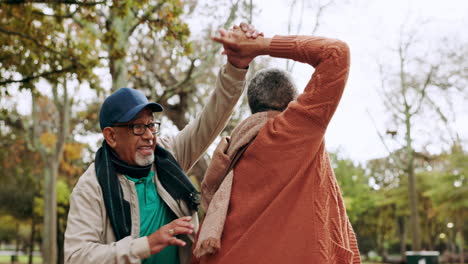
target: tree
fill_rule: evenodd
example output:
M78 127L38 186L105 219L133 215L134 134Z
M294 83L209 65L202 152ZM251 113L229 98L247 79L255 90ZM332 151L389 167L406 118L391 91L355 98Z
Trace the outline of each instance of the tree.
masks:
M425 190L424 195L434 203L434 209L438 214L439 220L442 224L442 228L437 231L443 232L442 230L448 231L452 228L454 229L453 237L448 238L458 242L460 264L464 262L465 227L465 223L468 216L468 202L465 195L468 191L468 186L466 183L468 172L468 156L464 150L458 145L454 145L450 152L441 154L434 158L431 171L426 173L426 177L433 182L437 182L437 184L433 184L432 188ZM447 226L450 222L452 226Z
M111 90L114 91L120 88L128 85L129 62L133 55L130 48L134 43L133 38L137 33L150 38L154 33L161 42L179 43L183 48L184 52L189 53L191 49L190 44L187 40L190 33L187 24L183 22L180 16L186 11L190 10L194 2L189 1L185 2L180 0L166 0L162 1L148 0L143 0L131 1L128 0L124 1L107 1L87 3L88 5L87 12L77 12L72 14L73 21L92 36L100 41L97 47L100 51L100 58L106 61L112 80Z
M377 237L376 245L378 250L384 261L386 260L390 244L396 241L399 243L399 250L402 259L405 259L407 226L406 228L407 219L409 214L408 209L408 202L405 198L405 187L407 183L404 173L395 163L393 157L384 157L382 158L374 159L367 162L366 167L366 171L369 175L369 185L374 189L374 208L370 209L376 219L376 226L377 230L375 234ZM397 157L403 155L402 151L392 153ZM397 239L394 235L398 235Z
M437 125L442 124L443 130L447 129L453 136L453 128L447 125L447 110L434 99L442 95L448 97L453 96L453 93L449 93L447 87L453 87L454 84L447 80L446 70L440 65L444 65L450 51L444 50L437 52L432 51L431 54L444 54L440 57L430 57L420 51L415 39L417 36L416 32L404 32L402 29L397 50L398 61L394 71L381 65L382 83L382 91L384 104L390 115L392 127L387 128L387 141L381 132L379 136L387 147L387 142L393 142L396 149L401 149L405 155L398 156L391 153L394 163L405 172L407 179L408 197L410 208L410 219L412 250L421 250L421 225L419 213L417 179L415 171L416 157L422 153L416 151L422 142L417 140L415 130L419 132L418 137L421 138L420 130L434 135L434 131L442 131L440 127L432 127L423 120L429 117L434 120L433 124ZM465 69L461 71L450 71L461 76L467 73ZM451 140L459 140L456 135ZM389 152L393 153L388 147Z
M2 58L2 69L0 73L0 91L7 96L14 87L24 90L29 90L32 98L32 122L19 119L20 126L29 134L25 137L29 149L38 152L43 163L45 212L44 216L43 255L45 263L56 263L56 221L56 182L58 167L62 156L65 140L68 135L71 100L68 96L68 80L75 80L79 81L86 79L90 84L97 80L92 70L98 63L97 57L92 48L94 39L83 36L83 31L78 31L70 19L71 15L78 12L73 5L20 3L14 2L2 3L1 10L3 22L0 28L0 37L5 44L0 54ZM52 91L52 105L56 108L56 112L47 110L50 102L45 99L36 87L38 80L45 80Z
M0 85L18 84L19 89L30 89L33 100L33 121L30 127L29 148L39 152L44 164L45 189L44 196L44 262L49 263L56 263L56 232L57 225L56 214L56 194L55 189L57 174L65 143L69 130L70 111L72 102L68 96L69 80L86 80L92 84L98 82L92 71L99 63L100 54L105 53L113 81L113 87L123 86L127 80L126 49L129 45L129 38L137 27L146 23L163 32L163 39L185 39L188 34L188 28L177 18L183 10L182 2L177 1L124 1L102 2L76 2L72 1L38 2L8 2L3 4L1 9L4 25L0 29L2 39L6 44L0 56L3 58ZM57 112L43 112L42 120L38 108L45 98L37 90L35 84L40 78L47 79L52 91L52 100ZM12 90L10 85L0 90L7 95ZM67 75L68 71L74 74ZM51 116L54 121L50 122Z
M31 225L31 230L29 244L30 261L32 261L32 250L34 242L34 232L37 220L33 213L34 203L34 197L36 197L39 183L38 179L41 172L42 161L37 153L32 152L28 149L24 138L26 134L21 127L21 123L18 122L19 114L15 112L12 112L7 115L3 116L4 113L0 114L0 120L4 120L0 124L0 146L3 151L0 154L0 171L3 171L0 175L0 213L13 217L16 223L15 235L16 245L16 250L19 250L20 240L19 226L25 224L30 221ZM2 225L7 223L1 221Z

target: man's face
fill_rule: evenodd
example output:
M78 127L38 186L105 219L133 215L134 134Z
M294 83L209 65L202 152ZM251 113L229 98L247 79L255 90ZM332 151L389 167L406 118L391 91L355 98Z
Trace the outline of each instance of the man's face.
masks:
M157 141L156 135L151 133L148 127L143 135L135 135L130 127L113 127L115 134L115 146L112 147L117 153L121 159L130 165L146 166L152 164L154 160L154 152ZM124 124L148 124L154 122L154 117L150 109L143 109L138 115L136 119Z

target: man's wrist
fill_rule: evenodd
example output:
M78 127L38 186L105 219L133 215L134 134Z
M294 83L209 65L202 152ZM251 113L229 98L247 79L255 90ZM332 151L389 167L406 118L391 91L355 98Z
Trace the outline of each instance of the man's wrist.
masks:
M259 48L258 55L269 55L269 51L270 45L272 38L259 38Z
M248 70L249 66L249 64L245 65L244 64L240 64L236 63L228 58L228 63L234 67L235 68L241 70Z
M143 237L142 237L134 239L131 243L132 252L139 258L141 259L145 259L150 257L151 255L151 247L150 242L147 236Z
M244 80L248 70L240 68L237 67L229 62L229 59L222 69L222 73L229 76L235 80Z

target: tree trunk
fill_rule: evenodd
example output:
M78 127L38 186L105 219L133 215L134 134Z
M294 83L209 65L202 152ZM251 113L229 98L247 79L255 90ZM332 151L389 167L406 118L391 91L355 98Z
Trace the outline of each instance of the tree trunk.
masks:
M30 246L29 244L28 264L32 264L33 262L33 256L34 246L35 228L35 218L33 214L32 218L31 225Z
M406 151L407 163L406 170L408 177L408 190L410 206L410 222L412 238L412 250L417 251L421 250L421 242L419 221L418 204L418 199L416 185L416 178L414 170L414 151L412 146L411 129L411 121L410 106L406 105L405 108L405 116L406 136L405 134L406 142Z
M43 247L43 251L44 263L48 263L52 264L57 263L57 243L56 245L57 237L57 209L56 178L58 165L56 161L49 161L48 167L45 169L44 208L44 224Z
M426 218L427 234L428 239L427 240L427 247L429 251L434 251L435 249L435 241L437 241L437 237L436 226L435 228L436 223L434 219Z
M17 220L15 227L16 238L15 245L15 255L18 256L19 256L19 248L20 238L19 227L19 223Z
M108 25L107 30L113 33L115 39L107 46L109 59L110 73L112 77L112 86L111 90L115 91L120 88L128 86L128 69L126 61L127 49L129 39L130 31L130 24L132 17L132 11L127 9L124 13L127 15L123 17L120 13L113 9L111 9L111 14L107 22Z
M461 264L465 263L464 256L464 242L463 225L464 221L461 213L457 215L460 221L458 221L457 226L458 233L459 237L458 236L459 244L459 251L460 257L459 256L460 261L460 264ZM457 240L455 235L455 242Z
M64 230L62 230L60 223L60 221L57 221L57 242L58 256L57 263L59 264L63 264L64 262Z
M385 262L387 258L387 256L385 248L385 236L384 227L377 227L377 230L380 230L377 235L377 249L379 254L382 258L382 261Z
M419 224L419 217L417 205L418 203L416 187L416 181L412 164L408 169L408 182L409 180L408 188L410 203L410 208L411 212L410 216L410 220L412 236L412 251L419 251L421 248L420 227Z
M407 230L405 221L405 217L401 216L397 218L399 233L400 247L401 261L404 261L406 258L406 236Z

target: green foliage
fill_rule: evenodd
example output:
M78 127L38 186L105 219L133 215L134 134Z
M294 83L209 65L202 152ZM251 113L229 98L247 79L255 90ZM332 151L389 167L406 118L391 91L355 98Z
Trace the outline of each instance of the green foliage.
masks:
M70 187L68 185L64 180L61 179L57 181L57 189L56 187L57 195L57 213L60 215L65 215L68 211L69 201L69 197L71 193ZM42 217L44 213L44 201L42 193L42 189L40 192L41 195L34 198L34 214L40 217Z
M0 153L0 171L3 171L0 175L0 211L11 215L19 219L28 219L32 214L32 202L38 184L37 179L40 172L41 161L37 153L31 152L27 147L25 141L24 134L19 128L14 128L9 132L0 132L0 147L2 151Z
M408 242L402 241L402 236L405 228L408 237L409 214L406 177L395 165L390 157L370 161L363 165L356 165L351 160L343 158L336 154L330 153L331 161L345 201L348 215L357 235L360 250L364 253L375 250L382 256L389 254L398 254L402 243L405 248ZM449 152L438 155L415 160L418 184L419 211L421 216L420 224L422 232L422 239L423 247L430 250L444 250L449 242L457 237L457 242L466 241L468 231L464 224L468 218L468 189L466 176L468 172L468 154L457 145ZM453 223L453 230L447 227L447 223ZM449 232L453 232L452 237L448 236ZM398 151L392 155L399 155Z
M359 165L355 165L352 160L339 158L339 154L330 153L330 155L335 174L344 197L346 207L348 211L348 215L351 221L353 222L358 220L359 216L374 206L375 202L371 194L375 191L369 185L369 175L366 174L364 168Z
M86 79L91 83L97 79L91 70L99 64L98 58L93 39L86 36L70 23L71 19L64 16L71 11L68 6L50 4L46 6L38 4L9 4L1 3L0 8L0 14L2 21L0 28L0 41L2 45L0 52L0 92L8 94L8 84L18 84L21 89L35 89L34 84L41 77L52 83L56 83L58 79L71 72L79 79Z
M16 237L16 224L18 220L12 216L10 215L4 215L0 216L0 241L11 241L15 239Z

